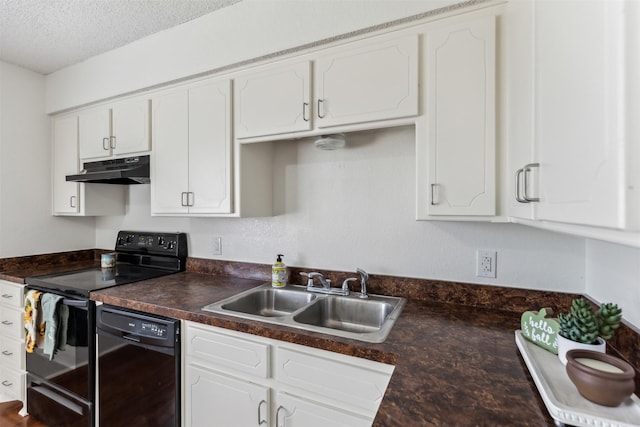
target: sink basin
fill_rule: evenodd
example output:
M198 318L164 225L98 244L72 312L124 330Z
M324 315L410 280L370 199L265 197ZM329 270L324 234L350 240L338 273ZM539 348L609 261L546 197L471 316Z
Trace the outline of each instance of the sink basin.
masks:
M362 300L357 293L346 296L327 295L308 292L305 286L291 285L281 289L272 287L268 284L252 289L218 302L205 306L202 310L259 321L375 343L384 342L407 300L403 298L372 295Z
M305 292L294 291L285 289L269 288L265 288L250 293L223 304L221 306L222 310L226 310L267 317L280 317L292 313L302 307L307 305L312 301L316 299L316 295Z
M305 324L358 333L374 332L380 330L389 316L393 311L396 306L387 302L368 299L326 298L317 301L313 304L293 317L294 321Z

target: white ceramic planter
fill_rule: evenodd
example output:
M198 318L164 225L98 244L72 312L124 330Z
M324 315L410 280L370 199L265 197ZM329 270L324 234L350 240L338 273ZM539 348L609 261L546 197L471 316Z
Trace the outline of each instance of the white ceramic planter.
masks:
M596 352L606 353L606 342L602 338L598 337L598 343L594 344L588 344L580 343L567 339L559 334L557 335L558 349L558 356L563 365L567 365L566 353L570 350L576 349L585 350L598 351Z

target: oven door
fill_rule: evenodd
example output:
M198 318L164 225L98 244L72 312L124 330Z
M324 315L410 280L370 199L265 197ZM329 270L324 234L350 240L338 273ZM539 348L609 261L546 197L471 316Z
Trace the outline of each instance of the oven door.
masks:
M51 361L49 355L45 355L42 348L35 348L32 353L27 353L26 362L27 374L27 400L28 412L35 417L52 425L79 426L93 426L93 408L95 400L95 303L85 299L65 298L61 302L68 307L68 318L66 340L64 349L58 349Z

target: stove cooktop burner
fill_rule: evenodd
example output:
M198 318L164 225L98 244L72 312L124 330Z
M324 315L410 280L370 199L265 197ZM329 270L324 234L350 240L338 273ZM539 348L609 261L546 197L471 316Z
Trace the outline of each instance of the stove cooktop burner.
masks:
M33 286L50 290L55 290L66 293L84 296L88 297L90 292L116 286L159 277L174 273L174 271L170 271L124 264L116 264L115 268L92 268L30 278L28 284Z
M42 290L81 296L88 298L91 292L111 287L159 277L185 270L187 251L186 233L159 233L119 231L116 243L117 262L114 268L91 268L64 272L40 276L28 277L26 281L27 285Z

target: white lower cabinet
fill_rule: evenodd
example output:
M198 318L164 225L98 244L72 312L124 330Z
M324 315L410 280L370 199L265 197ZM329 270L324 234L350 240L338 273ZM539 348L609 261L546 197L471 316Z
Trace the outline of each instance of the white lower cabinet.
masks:
M185 383L186 391L185 410L186 426L246 426L259 425L260 421L268 419L269 388L219 373L215 368L208 369L195 363L187 364Z
M372 420L337 410L333 408L321 406L299 398L283 393L278 393L275 420L271 425L278 427L355 427L368 427L372 425Z
M393 371L393 366L325 351L190 322L185 322L184 359L185 372L184 415L185 427L218 426L230 427L263 426L285 427L343 426L348 427L371 426Z
M0 402L16 400L25 401L25 357L23 320L24 290L24 285L0 280Z

